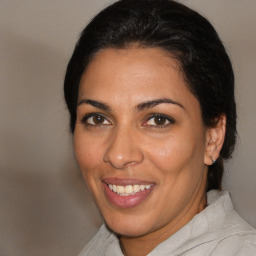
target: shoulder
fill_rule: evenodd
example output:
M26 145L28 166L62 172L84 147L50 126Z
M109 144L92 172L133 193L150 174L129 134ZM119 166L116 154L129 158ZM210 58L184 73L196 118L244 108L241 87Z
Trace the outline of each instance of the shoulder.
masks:
M220 255L233 256L242 256L256 255L256 230L240 217L238 213L234 210L228 193L226 192L222 192L221 206L222 210L226 213L223 215L222 222L218 224L222 224L216 230L216 239L214 243L212 255L216 256Z
M234 256L247 256L256 255L256 243L247 243L245 244L238 249L235 253Z
M208 207L203 211L191 222L192 230L192 239L191 238L187 242L185 247L185 253L180 255L214 256L247 256L256 255L256 230L240 217L238 213L234 209L228 192L222 191L211 191L208 195Z
M232 215L227 216L227 220L220 235L220 239L216 245L215 252L216 255L223 255L223 250L228 252L224 255L245 256L256 255L256 230L252 227L246 222L234 211Z
M101 249L102 245L103 242L104 244L104 241L107 241L110 235L108 233L104 225L101 226L101 227L95 235L85 246L78 256L92 255L96 253L97 255L101 255L99 253ZM99 243L101 243L101 247L99 247Z
M229 256L247 256L256 255L256 232L254 231L246 231L248 232L242 231L244 232L238 232L237 234L233 234L229 236L223 238L218 241L215 246L211 255L218 256L224 255Z
M94 255L100 256L109 255L116 256L120 256L122 255L118 240L114 233L112 232L103 224L99 230L96 234L83 249L78 256L96 256Z

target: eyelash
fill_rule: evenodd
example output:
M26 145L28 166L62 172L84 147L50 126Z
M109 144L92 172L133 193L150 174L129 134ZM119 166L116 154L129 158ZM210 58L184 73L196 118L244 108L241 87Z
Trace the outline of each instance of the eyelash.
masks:
M146 119L143 123L142 126L147 126L155 128L164 128L170 125L175 123L175 120L169 116L168 116L164 114L157 113L153 113L148 115L147 115ZM111 123L103 114L99 113L88 113L90 114L86 114L81 120L81 124L82 123L88 127L93 127L108 126L108 124L93 124L88 123L89 118L94 117L101 117L104 119L104 123L106 120L110 123ZM149 125L145 123L149 122L152 119L157 117L162 118L164 118L162 119L169 122L166 124L160 125L154 124L156 125ZM110 125L112 124L109 124Z
M101 117L105 120L106 120L111 123L103 114L99 113L88 113L90 114L86 114L81 120L81 124L82 123L87 126L90 127L96 127L103 126L106 124L92 124L88 123L88 119L92 117Z
M146 120L143 124L143 126L150 126L154 128L164 128L169 126L170 125L175 123L175 120L169 116L164 114L156 113L152 113L154 114L149 114L146 119ZM159 125L155 124L157 125L150 125L144 124L150 121L152 119L156 118L158 117L162 118L166 121L164 122L168 121L168 123L167 124Z

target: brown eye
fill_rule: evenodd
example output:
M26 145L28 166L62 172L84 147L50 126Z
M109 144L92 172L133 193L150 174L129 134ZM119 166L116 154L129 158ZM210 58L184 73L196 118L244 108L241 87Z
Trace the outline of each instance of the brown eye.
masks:
M167 127L168 125L173 124L175 123L174 119L166 115L162 114L152 114L143 125L146 126L159 127L159 128L163 127Z
M165 125L167 120L165 117L157 116L158 117L154 117L154 123L157 125Z
M111 125L111 123L107 118L100 114L94 113L86 115L82 120L82 124L83 122L85 125L96 126Z
M105 119L105 118L99 115L96 115L92 117L93 124L98 125L103 124Z

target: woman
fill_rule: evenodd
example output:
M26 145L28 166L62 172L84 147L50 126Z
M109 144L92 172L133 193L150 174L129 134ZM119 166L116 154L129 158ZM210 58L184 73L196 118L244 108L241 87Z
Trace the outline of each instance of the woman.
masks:
M228 193L220 190L223 171L223 161L231 156L236 141L236 111L234 95L234 78L231 63L217 34L208 21L197 13L177 2L166 0L123 0L115 3L98 14L83 31L68 65L65 80L65 98L70 114L70 124L74 139L75 156L87 185L104 219L105 223L80 255L205 255L256 255L256 231L241 219L233 209Z

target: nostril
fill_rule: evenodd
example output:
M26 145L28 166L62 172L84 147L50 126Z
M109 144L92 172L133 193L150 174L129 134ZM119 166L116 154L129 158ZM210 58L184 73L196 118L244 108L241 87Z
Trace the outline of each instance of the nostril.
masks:
M131 133L131 131L128 127L124 128L120 128L114 131L116 132L112 134L112 135L108 142L109 142L108 146L103 157L103 161L106 163L110 164L112 166L117 169L122 169L129 166L137 164L143 161L144 157L142 152L141 149L141 144L135 142L139 141L138 140L137 136L135 140L135 133Z
M122 169L126 167L132 166L132 165L136 164L136 162L130 161L126 161L128 162L120 160L118 161L109 161L105 159L103 161L106 163L110 164L112 166L117 169Z
M129 153L129 154L124 155L118 154L120 155L108 154L110 153L104 155L103 161L108 164L117 169L122 169L131 166L135 165L142 162L144 158L143 154L138 149L136 153L135 151Z

